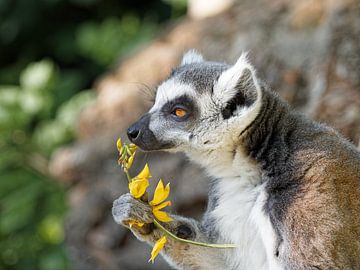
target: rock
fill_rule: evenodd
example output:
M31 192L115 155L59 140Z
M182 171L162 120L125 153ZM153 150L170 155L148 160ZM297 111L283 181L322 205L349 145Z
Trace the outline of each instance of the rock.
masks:
M188 3L188 14L191 18L198 19L202 19L216 15L230 8L235 1L233 0L224 0L220 1L216 0L210 0L206 1L200 0L189 0Z
M161 258L153 265L147 263L150 247L137 241L128 231L112 222L111 213L112 201L127 191L126 180L117 164L116 138L120 135L125 139L124 132L127 126L150 107L155 88L179 61L183 52L188 48L195 47L208 59L234 63L242 51L249 51L251 60L264 80L294 107L314 118L332 125L357 145L360 141L360 8L358 1L307 0L303 1L276 0L272 1L258 0L237 1L229 8L217 8L217 12L193 11L197 20L185 18L164 31L161 36L137 53L124 60L113 70L101 78L96 85L98 96L97 102L82 113L79 122L77 143L55 152L49 170L57 177L74 184L70 193L71 205L66 227L67 244L74 269L170 269ZM164 153L149 153L143 154L139 152L132 173L138 173L145 162L149 162L152 173L152 189L160 177L171 182L172 211L199 218L206 207L207 178L197 166L188 162L182 155L172 155ZM194 11L196 1L191 4ZM147 89L145 94L141 89Z
M318 26L325 17L326 5L325 1L321 0L306 0L304 1L298 1L294 2L294 7L291 13L290 12L291 21L290 23L291 27L297 30L302 30L304 29Z

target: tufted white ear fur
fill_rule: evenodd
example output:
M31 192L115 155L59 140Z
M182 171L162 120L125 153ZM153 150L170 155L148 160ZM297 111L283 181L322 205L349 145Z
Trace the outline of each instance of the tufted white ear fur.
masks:
M204 61L204 60L203 56L194 49L190 49L192 50L187 51L184 55L181 62L181 65L189 64L194 63L199 63Z
M214 86L213 98L221 104L224 104L235 96L241 87L243 91L248 91L249 96L254 96L257 100L261 94L260 88L256 77L255 70L249 62L247 58L247 53L242 53L236 63L231 67L223 72ZM251 90L254 93L250 93Z

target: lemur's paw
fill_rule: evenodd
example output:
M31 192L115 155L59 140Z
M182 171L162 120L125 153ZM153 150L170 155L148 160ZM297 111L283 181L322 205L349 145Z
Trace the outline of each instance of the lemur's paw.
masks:
M153 216L151 208L149 205L143 202L132 197L131 193L128 193L121 196L116 200L114 201L112 210L112 214L115 221L119 224L129 227L129 221L135 221L140 222L145 224L153 222Z

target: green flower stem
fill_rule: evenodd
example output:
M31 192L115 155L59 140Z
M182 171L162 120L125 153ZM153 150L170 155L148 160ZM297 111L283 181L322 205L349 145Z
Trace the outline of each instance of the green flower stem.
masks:
M194 241L189 240L180 238L175 235L169 231L164 227L155 219L154 218L153 222L157 228L161 230L165 234L171 238L177 241L184 243L200 246L212 248L236 248L237 246L233 244L213 244L200 242Z
M127 177L128 183L130 183L132 179L128 171L129 170L124 169L124 171Z

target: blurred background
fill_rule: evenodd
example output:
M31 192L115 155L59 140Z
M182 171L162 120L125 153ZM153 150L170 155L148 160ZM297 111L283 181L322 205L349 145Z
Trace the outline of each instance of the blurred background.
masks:
M358 0L306 0L300 1L278 0L8 0L0 0L0 269L38 269L43 270L78 269L171 269L159 256L154 265L147 263L151 248L135 239L128 231L114 223L111 216L112 201L127 191L126 181L117 164L116 138L125 136L124 130L151 106L152 94L159 82L166 77L188 48L196 48L209 60L234 62L242 51L249 51L251 59L263 79L295 108L313 118L332 125L357 146L360 138L360 5ZM160 177L172 182L173 212L199 218L206 207L207 180L200 168L190 163L181 155L170 155L163 153L139 154L133 170L135 174L148 160L154 181Z

